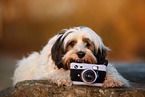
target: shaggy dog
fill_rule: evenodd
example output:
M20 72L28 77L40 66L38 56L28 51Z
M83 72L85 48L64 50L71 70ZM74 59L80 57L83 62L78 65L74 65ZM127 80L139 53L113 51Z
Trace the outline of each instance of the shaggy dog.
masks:
M58 34L49 40L48 44L44 47L40 53L38 52L34 52L31 54L26 58L24 58L18 62L17 67L14 73L13 82L14 86L17 82L25 80L34 80L32 79L39 80L49 80L55 83L59 86L62 85L71 86L72 84L70 77L70 63L73 62L78 62L94 64L103 64L107 61L106 59L107 51L109 50L103 43L101 39L94 31L87 27L73 27L75 28L65 29L63 30ZM107 67L107 74L104 82L102 87L120 87L124 86L127 87L129 86L129 82L119 74L112 64L109 63Z

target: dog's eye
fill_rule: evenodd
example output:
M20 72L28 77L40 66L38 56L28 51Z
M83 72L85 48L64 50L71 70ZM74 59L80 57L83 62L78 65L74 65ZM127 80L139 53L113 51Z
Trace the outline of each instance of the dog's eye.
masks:
M86 45L88 48L90 45L90 43L87 42Z
M74 46L76 42L74 41L71 42L67 45L69 45L73 47Z

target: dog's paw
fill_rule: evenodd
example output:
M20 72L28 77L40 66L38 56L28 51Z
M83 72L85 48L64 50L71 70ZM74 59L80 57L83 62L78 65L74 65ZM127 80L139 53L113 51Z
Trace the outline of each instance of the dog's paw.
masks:
M48 75L50 76L45 77L50 80L51 80L51 81L59 86L71 86L72 84L72 82L70 76L70 72L68 69L67 71L63 69L59 69L55 71L50 74Z
M116 87L121 87L125 86L125 80L120 79L113 76L110 76L106 78L102 86L103 88Z
M56 84L59 86L72 86L72 84L71 80L59 79L61 80L57 80Z

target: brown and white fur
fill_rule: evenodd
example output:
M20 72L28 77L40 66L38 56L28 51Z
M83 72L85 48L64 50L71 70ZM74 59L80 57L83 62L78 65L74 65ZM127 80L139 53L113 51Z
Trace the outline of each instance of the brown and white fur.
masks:
M20 81L27 80L34 80L32 79L39 80L49 80L58 85L58 86L63 85L71 86L72 84L70 77L70 63L75 61L76 62L78 61L84 63L104 64L106 60L107 51L110 50L103 44L102 40L94 31L87 27L73 27L75 28L66 29L62 30L61 33L58 34L49 40L47 45L43 48L41 52L35 52L31 54L26 58L24 58L18 62L17 67L14 73L13 80L13 85ZM129 82L119 74L112 64L109 63L107 67L107 75L104 82L102 87L120 87L124 86L127 87L129 86Z

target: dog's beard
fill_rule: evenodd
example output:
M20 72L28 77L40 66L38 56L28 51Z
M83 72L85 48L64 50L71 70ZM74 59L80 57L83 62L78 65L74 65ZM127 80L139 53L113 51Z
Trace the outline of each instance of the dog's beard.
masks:
M81 58L78 57L76 53L76 51L70 50L72 51L68 51L64 56L62 60L64 62L62 62L65 68L70 69L70 64L74 62L77 63L83 63L96 64L97 63L97 59L96 58L92 52L91 50L86 50L85 53L86 53L85 57Z

